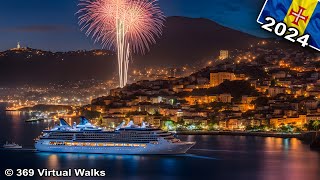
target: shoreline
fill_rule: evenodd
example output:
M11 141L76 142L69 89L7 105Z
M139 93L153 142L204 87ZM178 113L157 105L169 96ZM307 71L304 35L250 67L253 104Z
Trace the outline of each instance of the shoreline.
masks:
M176 134L179 135L217 135L236 136L248 136L267 137L286 138L296 138L305 141L310 141L315 134L315 132L311 132L293 133L283 133L265 132L241 132L223 131L217 131L199 132L181 131L177 131Z

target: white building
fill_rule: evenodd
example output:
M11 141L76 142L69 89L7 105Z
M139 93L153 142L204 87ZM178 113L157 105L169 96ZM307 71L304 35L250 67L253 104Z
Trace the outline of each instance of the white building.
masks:
M220 50L220 54L219 58L220 60L224 60L228 58L229 58L229 51L227 50Z

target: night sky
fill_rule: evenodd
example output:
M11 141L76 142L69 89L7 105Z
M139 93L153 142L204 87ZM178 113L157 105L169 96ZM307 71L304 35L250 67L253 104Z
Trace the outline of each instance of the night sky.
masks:
M6 50L16 46L17 42L20 41L22 46L26 46L40 49L56 51L65 51L72 50L102 48L99 44L94 45L92 40L79 31L75 14L78 9L77 4L78 0L2 0L0 8L0 50ZM258 15L265 0L174 0L159 0L160 5L166 16L182 16L198 18L198 17L207 18L217 22L222 25L258 36L263 36L262 31L256 21Z

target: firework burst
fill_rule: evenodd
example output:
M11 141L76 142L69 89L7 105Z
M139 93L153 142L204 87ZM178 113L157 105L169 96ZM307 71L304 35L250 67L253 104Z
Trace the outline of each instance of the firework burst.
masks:
M77 14L79 14L79 23L81 30L85 32L87 36L92 36L95 40L95 42L101 42L104 48L106 48L117 51L118 57L120 87L124 87L127 83L127 77L129 65L129 58L132 53L145 53L150 50L150 45L156 43L156 38L162 34L164 15L161 11L157 3L158 0L80 0L80 9Z

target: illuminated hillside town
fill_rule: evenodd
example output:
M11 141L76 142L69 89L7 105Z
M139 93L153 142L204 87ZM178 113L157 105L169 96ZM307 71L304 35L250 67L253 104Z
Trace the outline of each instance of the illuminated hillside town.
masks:
M195 132L218 131L252 131L297 133L317 129L312 124L320 120L320 108L319 101L320 87L319 70L320 58L319 54L287 48L273 48L280 42L261 41L244 49L236 49L222 50L216 57L212 56L196 66L186 65L179 67L147 67L130 69L128 85L123 88L114 88L119 80L115 79L104 81L94 79L85 81L55 82L42 87L34 87L30 85L0 89L0 101L9 103L8 111L20 110L25 111L41 111L48 114L53 114L52 118L66 117L70 122L75 118L82 115L89 116L95 124L108 129L113 129L124 120L127 124L131 119L136 125L146 121L156 127L171 131ZM14 54L23 54L26 58L36 56L57 56L62 59L67 54L92 54L96 56L112 56L112 53L105 51L84 51L60 53L54 53L28 48L21 48L19 42L17 48L0 53L0 56L8 56ZM54 106L64 109L63 113L56 113Z
M102 177L106 179L159 179L276 180L320 180L320 0L264 0L260 1L218 0L189 1L183 0L102 0L49 1L31 0L27 1L5 0L1 2L0 21L0 169L0 180L25 178L42 179L94 179Z

